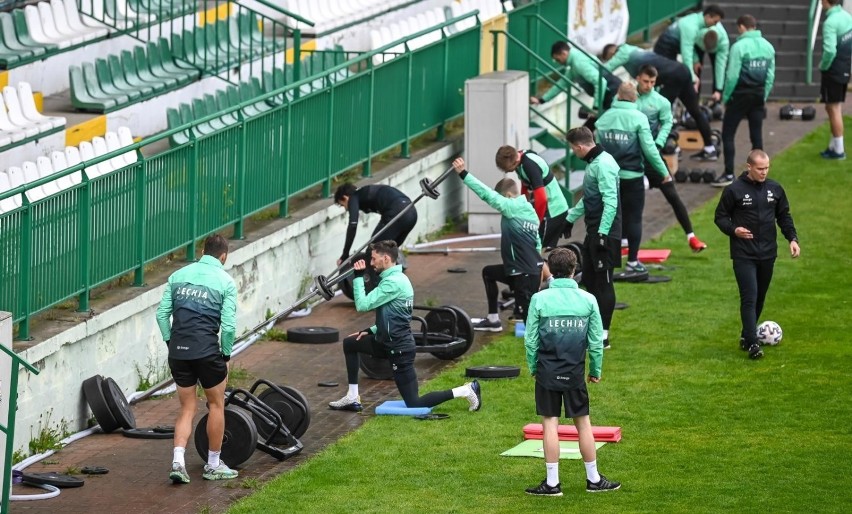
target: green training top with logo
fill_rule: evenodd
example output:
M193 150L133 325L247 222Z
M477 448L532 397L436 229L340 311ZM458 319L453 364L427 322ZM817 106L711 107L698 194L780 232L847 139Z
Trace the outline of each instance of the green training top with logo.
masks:
M573 223L582 216L585 216L586 233L592 235L603 234L616 239L621 239L621 212L619 194L619 165L612 156L604 151L601 146L597 145L590 150L583 159L588 163L585 171L583 183L583 198L578 201L576 205L569 210L567 221Z
M707 53L704 43L704 37L708 31L713 31L717 33L718 39L716 50L712 52L715 56L713 76L714 91L722 92L726 83L726 79L725 74L731 45L727 32L720 21L712 27L706 27L700 30L697 36L696 45L701 51Z
M822 30L823 44L823 53L819 68L823 72L830 78L836 82L843 84L850 82L850 66L852 66L852 15L840 5L836 5L827 10Z
M601 68L596 61L577 49L572 49L569 53L568 59L563 70L565 77L560 78L556 85L547 90L541 97L541 102L547 102L563 91L570 91L569 81L575 83L595 100L594 109L602 108L598 103L598 88L603 81L603 91L600 91L600 101L603 101L604 91L614 89L620 81L605 68Z
M602 370L603 350L603 327L598 305L594 296L579 289L576 282L569 278L559 278L552 281L549 288L534 294L531 299L526 322L525 341L526 358L530 372L541 386L549 390L573 390L585 383L585 358L587 350L590 358L588 375L600 379Z
M653 89L647 93L638 95L636 104L640 112L647 117L652 135L656 146L661 148L664 146L673 126L673 120L671 104L669 100Z
M616 100L610 109L601 115L596 122L595 138L600 145L615 159L619 166L619 179L635 179L643 177L643 156L653 169L664 177L668 177L668 170L655 145L651 132L648 118L640 111L636 103L627 101Z
M748 30L740 35L732 47L723 97L723 102L728 103L734 94L739 94L759 96L766 102L774 83L775 73L775 48L764 38L759 30Z
M198 262L188 265L173 273L168 280L156 316L163 339L169 343L169 358L177 360L196 360L220 353L230 356L235 338L237 288L231 276L225 271L219 259L205 254ZM221 326L221 347L219 334Z
M530 202L523 196L508 198L501 195L488 187L466 170L460 176L468 187L478 196L492 207L501 213L501 255L505 271L508 276L523 274L540 274L543 262L541 256L542 246L538 231L538 218Z
M375 336L377 341L383 344L389 353L393 354L411 351L415 351L415 343L411 330L411 323L414 297L413 288L409 279L402 271L402 265L395 265L381 272L378 286L367 295L365 290L363 277L356 277L353 282L353 293L356 310L362 312L376 310L376 324L369 329Z
M551 218L558 216L568 210L568 205L563 193L558 183L546 162L541 157L531 150L527 150L522 153L520 166L515 170L523 185L532 191L544 186L547 197L547 212Z
M689 69L693 82L696 78L693 68L693 65L696 60L695 47L701 30L708 28L705 22L703 12L696 12L685 16L679 19L668 27L666 31L659 37L657 45L663 45L673 48L677 48L680 55L682 63Z

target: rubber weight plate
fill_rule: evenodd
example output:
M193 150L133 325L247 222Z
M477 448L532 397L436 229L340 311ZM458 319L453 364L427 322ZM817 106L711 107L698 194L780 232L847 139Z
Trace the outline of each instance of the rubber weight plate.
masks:
M225 428L221 454L221 458L229 467L236 467L243 463L251 457L257 445L258 439L258 433L255 424L247 412L232 405L227 405L225 409ZM209 443L206 430L207 421L209 414L205 414L196 426L194 439L196 448L200 457L206 462L208 457Z
M360 361L360 368L367 377L378 380L389 380L393 378L392 369L389 360L386 358L379 358L375 357L371 354L365 353L359 353Z
M174 432L165 432L159 431L154 427L145 427L143 428L132 428L123 430L122 435L129 438L142 439L174 439Z
M75 477L70 475L53 472L44 472L42 473L23 473L22 478L22 482L37 485L49 485L61 488L74 488L84 486L84 480Z
M295 343L319 344L336 343L339 339L339 331L331 327L292 327L287 330L287 341Z
M135 417L125 396L118 384L110 377L103 379L101 386L103 394L107 404L114 418L123 429L132 429L136 427L136 422Z
M613 274L612 280L615 282L623 282L632 283L643 282L648 280L649 274L647 271L642 272L630 271L621 271Z
M108 433L112 432L120 427L120 425L113 415L104 397L102 384L103 380L102 375L96 375L82 382L82 389L87 402L97 422L104 433Z
M274 410L282 419L284 426L297 438L301 437L309 427L311 420L311 414L307 399L301 392L291 387L279 385L280 390L293 398L288 398L273 388L266 389L258 396L259 400ZM276 427L266 421L263 417L253 414L252 417L256 425L259 437L263 442L272 435L271 443L278 445L287 443L287 438L278 432L273 435Z
M455 306L450 305L442 307L449 310L432 310L428 312L424 318L429 333L442 334L449 336L455 332L457 338L462 340L466 343L448 350L442 351L432 352L432 355L440 359L447 360L451 360L459 357L468 351L472 344L474 339L474 331L472 323L469 316L463 310ZM415 339L419 340L415 335Z
M474 378L511 378L518 377L520 373L520 368L515 366L507 366L491 365L489 366L475 366L466 368L466 376Z

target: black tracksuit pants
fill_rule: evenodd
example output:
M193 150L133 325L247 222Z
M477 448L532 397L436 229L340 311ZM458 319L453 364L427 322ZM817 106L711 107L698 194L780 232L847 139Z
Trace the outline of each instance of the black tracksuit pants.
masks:
M642 177L634 179L622 179L619 181L620 191L620 198L622 213L622 237L627 239L628 243L628 262L633 262L637 260L642 236L642 222L645 199L644 181Z
M499 289L497 285L498 282L505 284L514 292L515 304L514 313L516 318L526 320L529 305L532 295L538 291L541 279L539 274L530 274L506 275L505 266L496 264L483 267L482 272L482 277L485 287L489 314L499 313L498 300Z
M757 260L749 259L733 258L733 268L739 291L740 299L740 310L742 325L742 331L741 336L745 341L747 347L757 343L756 329L758 320L762 312L765 300L773 274L775 259Z
M704 146L711 146L711 131L709 122L701 112L698 95L695 90L692 82L690 73L685 66L681 65L673 72L664 74L661 72L657 81L661 84L660 94L673 103L675 99L680 99L689 114L696 121L697 127L704 141Z
M725 168L724 173L728 175L735 174L735 135L739 124L744 117L748 120L750 140L752 145L752 149L763 149L762 128L765 107L763 95L744 94L738 95L734 94L726 105L722 125L722 138Z

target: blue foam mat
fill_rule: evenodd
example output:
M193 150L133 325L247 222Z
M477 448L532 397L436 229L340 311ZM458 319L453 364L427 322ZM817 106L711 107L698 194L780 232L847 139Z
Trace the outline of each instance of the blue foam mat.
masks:
M377 415L391 415L414 416L432 413L432 408L428 407L408 408L403 400L389 400L376 407L375 411Z

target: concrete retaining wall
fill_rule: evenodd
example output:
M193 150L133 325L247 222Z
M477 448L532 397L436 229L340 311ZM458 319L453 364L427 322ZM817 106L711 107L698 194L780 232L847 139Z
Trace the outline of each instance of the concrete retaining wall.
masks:
M113 377L127 394L137 389L141 376L148 376L151 371L165 370L167 353L155 321L155 312L163 291L162 285L141 293L130 300L100 313L22 352L21 357L33 364L42 372L39 376L22 371L19 387L19 408L16 426L15 448L26 448L29 440L37 435L49 416L51 427L62 421L72 433L85 428L91 415L81 391L81 381L96 374ZM237 334L262 322L267 311L280 312L303 294L310 278L318 274L327 274L335 267L345 236L347 221L344 210L329 200L320 200L294 214L284 227L262 237L250 233L247 240L233 245L226 267L239 286ZM416 159L394 163L389 170L377 175L377 182L388 184L403 190L413 199L420 194L419 180L424 177L435 178L450 166L451 159L461 150L459 142L440 145ZM452 176L438 187L442 195L436 200L425 198L417 204L419 222L408 239L412 241L443 226L447 218L459 216L464 210L463 183ZM366 242L379 219L377 214L363 215L355 247Z

